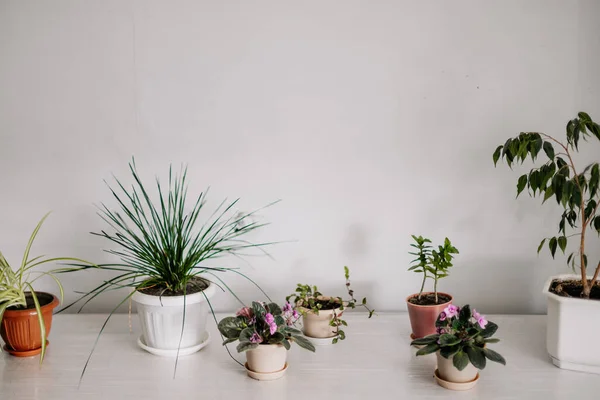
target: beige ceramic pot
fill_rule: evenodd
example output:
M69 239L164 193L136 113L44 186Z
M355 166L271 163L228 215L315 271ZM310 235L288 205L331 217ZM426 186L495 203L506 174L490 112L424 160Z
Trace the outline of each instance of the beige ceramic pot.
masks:
M442 294L450 298L449 302L435 305L417 305L410 302L410 299L419 295L417 294L413 294L406 299L407 307L412 330L411 338L415 339L431 335L436 333L435 323L439 315L446 307L452 303L452 296L446 293L438 292L438 295ZM426 295L432 293L428 292L422 294Z
M334 316L334 311L337 316L341 316L343 312L338 308L334 310L321 310L317 314L311 310L301 307L299 309L302 315L303 325L303 332L305 336L313 338L331 338L335 336L336 328L329 325ZM320 300L329 300L331 297L319 297Z
M436 353L437 357L437 365L439 377L444 380L449 382L458 383L465 383L474 381L477 377L478 371L470 362L461 372L453 365L453 358L447 359L442 356L439 351Z
M254 372L266 374L278 372L284 369L286 365L287 351L283 345L279 344L260 344L257 348L246 351L247 363L247 368Z

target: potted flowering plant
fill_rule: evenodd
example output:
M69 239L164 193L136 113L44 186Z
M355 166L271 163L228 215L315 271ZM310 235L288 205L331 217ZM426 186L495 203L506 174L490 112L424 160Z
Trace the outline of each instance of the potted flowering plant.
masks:
M538 248L538 254L546 243L553 259L559 248L567 257L567 263L577 275L566 274L550 277L542 289L547 298L548 309L547 328L547 349L555 365L561 368L590 372L600 373L600 347L587 345L595 340L600 327L600 319L593 317L600 313L600 261L590 260L591 256L586 250L593 239L596 243L593 248L598 248L598 236L587 233L600 234L600 164L596 161L584 167L577 165L574 160L581 140L595 138L600 140L600 127L586 112L580 112L576 118L566 124L566 143L544 133L526 132L507 140L504 145L499 145L492 156L495 164L501 159L505 160L509 167L518 162L523 163L529 156L534 163L542 149L548 160L519 178L517 184L517 198L526 188L529 195L543 197L542 203L553 197L563 210L558 226L558 235L543 239ZM577 247L572 251L566 251L574 239Z
M435 321L440 312L452 302L452 296L446 293L438 292L437 288L439 279L446 277L449 273L449 268L453 266L452 262L454 255L459 253L458 249L454 247L449 239L445 238L444 243L435 250L431 245L431 240L420 236L411 235L414 241L411 245L415 250L408 253L416 257L407 271L413 271L422 275L422 283L419 293L410 295L406 300L412 331L411 337L415 339L435 333ZM424 292L425 284L427 279L433 280L434 292Z
M239 340L236 350L241 353L245 351L247 360L245 367L249 376L258 380L271 380L281 378L287 369L287 352L291 347L293 341L301 347L314 352L315 348L311 342L303 336L301 331L293 327L299 316L292 308L291 304L286 303L283 309L274 303L253 302L251 307L243 307L233 316L226 317L218 323L218 329L225 339L223 345Z
M331 343L335 344L340 340L344 340L346 336L344 330L340 327L348 325L346 321L341 318L343 313L346 308L364 307L368 312L368 318L372 317L374 310L370 309L367 304L367 299L363 298L361 302L355 299L353 290L350 286L350 273L348 267L345 265L344 270L346 282L345 284L349 297L348 301L339 297L323 296L316 286L302 284L298 284L295 293L286 297L286 301L290 302L294 305L294 311L299 310L302 317L303 332L307 336L316 339L331 339Z
M469 304L461 308L450 304L441 312L436 321L436 333L425 337L413 340L411 346L423 346L416 352L417 356L430 354L436 352L438 365L435 375L437 382L445 388L456 390L464 390L472 388L477 382L479 378L478 370L483 370L486 366L486 359L495 362L505 365L506 361L501 355L486 346L490 343L496 343L500 340L492 338L499 327L475 310L471 310Z

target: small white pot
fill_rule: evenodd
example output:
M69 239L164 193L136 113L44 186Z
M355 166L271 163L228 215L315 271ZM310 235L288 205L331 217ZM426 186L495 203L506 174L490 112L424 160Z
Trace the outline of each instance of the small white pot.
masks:
M137 311L140 321L145 345L151 348L163 350L169 350L186 349L198 346L207 338L206 329L206 324L209 308L206 298L210 299L215 293L215 285L211 283L204 291L184 296L151 296L136 291L132 298L137 306ZM184 305L185 303L185 325L184 323ZM182 338L182 326L184 327Z
M596 345L600 331L600 301L577 298L562 297L548 291L553 279L581 279L581 275L562 274L551 277L544 286L543 292L547 297L547 350L554 364L559 368L600 374L600 347Z
M449 359L444 358L439 351L436 353L437 359L437 365L439 377L444 380L448 382L459 383L464 383L473 381L477 378L478 370L470 363L460 372L453 364L453 357Z
M287 351L283 345L279 344L260 344L256 349L246 350L247 368L251 371L264 374L274 373L282 371L286 367Z

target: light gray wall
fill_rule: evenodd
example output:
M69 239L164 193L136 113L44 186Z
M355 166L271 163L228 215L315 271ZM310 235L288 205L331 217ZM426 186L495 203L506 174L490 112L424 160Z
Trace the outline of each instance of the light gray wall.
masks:
M254 257L245 271L279 300L299 282L313 283L335 294L343 293L342 266L351 267L357 294L368 296L377 310L404 310L404 298L418 289L420 277L407 272L410 233L423 234L440 241L448 235L462 252L450 277L441 282L441 289L454 294L457 304L470 303L489 313L543 313L546 305L540 287L549 275L567 270L562 259L554 261L545 253L538 257L535 251L541 238L555 234L560 210L525 197L514 201L517 171L493 167L491 155L496 146L521 131L534 130L562 136L566 121L584 109L600 120L598 1L494 1L226 1L170 0L52 1L0 0L0 242L2 251L16 264L34 224L47 210L54 210L35 245L35 254L73 255L104 263L111 259L101 251L109 244L87 233L104 228L92 205L103 201L115 206L103 182L114 174L128 181L127 162L133 154L145 178L164 177L169 163L189 163L193 194L210 185L213 204L227 197L241 197L245 211L280 198L284 201L262 213L272 224L256 240L291 240L270 250L275 260ZM92 272L64 277L68 302L110 275ZM259 297L255 290L239 278L228 276L227 280L246 302ZM116 292L96 300L87 310L108 311L124 293ZM232 297L220 293L215 303L218 311L236 307ZM591 252L596 260L600 255L596 238ZM582 158L598 153L597 143ZM56 291L48 281L39 287Z

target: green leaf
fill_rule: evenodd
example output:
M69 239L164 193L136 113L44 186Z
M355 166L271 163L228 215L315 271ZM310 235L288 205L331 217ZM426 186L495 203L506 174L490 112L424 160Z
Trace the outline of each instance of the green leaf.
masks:
M296 335L294 336L293 337L293 341L297 343L300 347L315 353L315 348L313 344L305 337L301 335Z
M424 337L415 339L411 342L411 346L414 345L427 345L433 343L437 343L438 339L439 339L440 335L436 334L432 334Z
M255 317L259 320L263 319L266 314L266 311L264 307L259 303L255 301L253 302L252 303L252 307L254 314Z
M537 253L539 254L542 249L544 244L545 244L546 240L546 238L544 238L541 242L539 246L538 245Z
M269 303L267 306L267 307L269 311L273 316L277 316L282 314L282 311L280 307L275 303Z
M286 339L285 338L282 342L282 344L285 348L286 350L290 350L291 346L290 342Z
M452 346L442 347L440 350L440 355L445 358L448 359L458 352L459 348L460 350L460 345L456 345Z
M502 356L498 353L490 349L484 348L483 349L483 353L487 359L491 361L506 365L506 361L503 356Z
M489 339L484 339L484 343L497 343L501 340L500 339L494 338L487 338Z
M237 339L242 331L242 322L236 317L226 317L218 323L218 329L221 334L226 338L231 339Z
M528 179L527 175L523 175L518 179L517 188L517 198L524 189L527 184Z
M442 334L439 339L439 343L441 347L448 346L452 346L460 343L461 339L452 334Z
M440 346L436 343L431 343L423 347L417 351L416 355L418 356L430 354L435 352L440 349Z
M240 342L245 341L250 341L250 339L253 335L255 333L255 329L252 327L247 327L240 332L239 337Z
M239 353L245 352L245 351L257 348L260 345L257 343L253 343L246 341L244 342L240 342L236 348L236 349L238 352Z
M469 305L465 305L460 309L458 318L461 323L467 323L471 317L471 312L470 307Z
M493 154L493 158L494 166L496 166L499 159L501 155L501 151L503 147L501 144L500 146L498 146Z
M488 323L481 333L481 337L485 338L485 339L489 338L494 335L498 328L498 325L490 321L488 321Z
M554 148L550 142L544 142L543 145L543 149L546 154L550 160L554 160L555 156Z
M558 239L558 244L564 255L566 249L567 243L567 238L564 236L560 236Z
M222 345L224 345L234 342L238 340L237 338L228 338L223 341Z
M454 355L453 360L453 365L460 371L464 370L469 363L469 358L467 354L461 350L460 350Z
M600 236L600 215L599 215L595 217L594 224L594 230L595 228Z
M557 249L558 242L556 237L554 237L550 239L549 243L549 247L552 257L555 258L555 254Z
M483 352L480 348L471 346L467 346L465 349L471 363L477 368L481 370L485 368L486 364L486 359Z
M544 198L542 204L546 202L548 199L554 195L554 190L553 186L548 186L550 187L546 188Z

